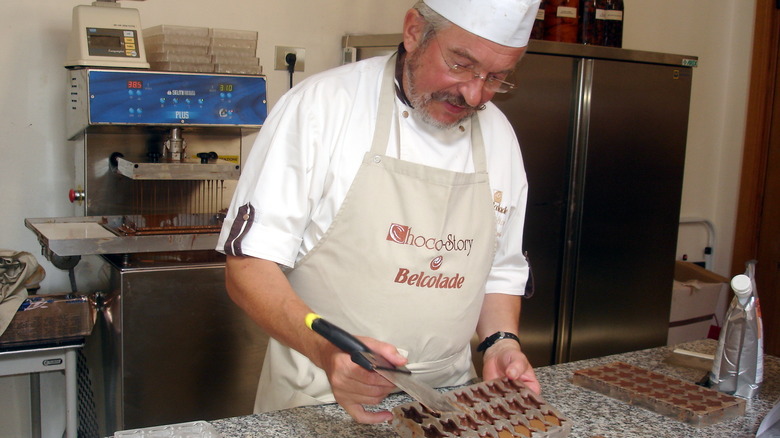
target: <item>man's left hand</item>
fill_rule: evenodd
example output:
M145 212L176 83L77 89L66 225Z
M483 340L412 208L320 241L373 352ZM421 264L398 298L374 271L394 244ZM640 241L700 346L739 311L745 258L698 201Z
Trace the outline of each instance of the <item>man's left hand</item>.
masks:
M485 351L483 362L483 379L484 381L505 377L514 380L518 379L532 391L540 395L541 388L533 370L526 356L521 350L517 342L511 339L505 339L497 342Z

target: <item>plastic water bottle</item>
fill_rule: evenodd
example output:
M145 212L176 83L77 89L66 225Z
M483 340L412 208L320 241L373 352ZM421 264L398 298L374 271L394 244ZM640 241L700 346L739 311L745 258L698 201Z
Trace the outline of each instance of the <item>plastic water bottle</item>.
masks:
M725 322L721 332L710 376L710 386L722 392L750 399L757 394L763 378L763 337L760 306L756 291L754 275L755 260L747 263L746 273L735 276L730 283L735 295L728 309Z

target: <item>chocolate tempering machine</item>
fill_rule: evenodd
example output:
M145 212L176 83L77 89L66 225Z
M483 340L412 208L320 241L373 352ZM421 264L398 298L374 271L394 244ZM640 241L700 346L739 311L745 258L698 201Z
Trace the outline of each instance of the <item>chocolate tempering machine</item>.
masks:
M116 70L77 69L69 71L67 122L68 138L78 143L76 163L77 185L69 194L71 201L83 207L83 217L51 219L29 219L25 222L40 238L45 249L61 257L78 255L214 249L221 211L228 203L240 171L241 144L248 131L259 129L266 115L264 76L248 76Z
M25 219L26 226L36 234L46 256L56 267L70 271L72 289L77 290L74 267L83 256L97 256L110 273L105 290L77 291L97 296L99 319L84 348L94 380L97 415L103 437L125 429L251 414L267 336L229 300L224 285L224 256L214 251L222 220L240 174L242 148L256 135L267 115L265 76L163 72L142 70L81 68L68 70L67 135L76 149L76 184L68 195L78 210L75 217Z

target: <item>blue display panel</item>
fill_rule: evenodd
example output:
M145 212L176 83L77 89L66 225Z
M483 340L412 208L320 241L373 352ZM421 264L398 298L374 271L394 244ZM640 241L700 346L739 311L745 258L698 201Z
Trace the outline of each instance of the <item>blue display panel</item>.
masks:
M152 72L112 70L89 70L88 75L89 107L89 123L94 124L166 124L189 125L243 125L258 126L263 124L267 115L266 80L264 76L251 76L216 74Z

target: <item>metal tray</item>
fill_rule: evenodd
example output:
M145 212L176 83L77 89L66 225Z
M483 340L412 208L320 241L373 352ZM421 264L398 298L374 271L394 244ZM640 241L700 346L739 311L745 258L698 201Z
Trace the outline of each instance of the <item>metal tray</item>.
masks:
M177 230L173 227L169 233L151 234L126 234L122 232L126 216L97 216L46 218L25 218L25 226L36 234L45 254L52 253L62 257L90 255L199 250L213 250L216 246L218 238L218 228L212 228L206 231L195 228ZM212 214L215 225L219 219Z

